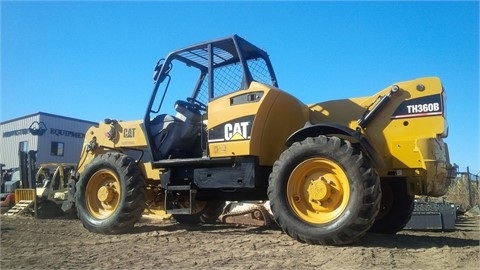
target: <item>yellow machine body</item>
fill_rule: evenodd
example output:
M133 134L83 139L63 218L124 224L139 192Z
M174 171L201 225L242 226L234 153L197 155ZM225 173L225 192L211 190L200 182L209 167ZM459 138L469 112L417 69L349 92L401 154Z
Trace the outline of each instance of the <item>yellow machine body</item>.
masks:
M391 91L389 87L369 97L364 97L329 101L306 105L291 95L281 90L254 81L248 89L225 96L209 103L206 118L206 127L211 133L220 130L221 137L208 137L208 149L211 158L226 157L257 156L261 165L271 166L285 148L285 142L290 135L305 125L309 120L312 124L325 123L334 123L347 126L354 130L358 128L358 121L368 108L378 102L378 97L386 95ZM447 145L442 139L448 135L448 128L444 113L445 92L439 78L427 77L405 82L396 83L402 90L382 112L381 116L376 118L362 131L374 148L380 162L376 164L381 177L404 177L408 179L410 193L418 195L439 196L444 195L448 186L449 163ZM81 165L88 164L95 156L113 149L126 148L139 149L146 152L140 163L147 179L158 180L162 170L153 168L147 137L142 120L135 121L115 122L110 124L100 123L98 127L92 127L88 130L85 140L85 148L94 140L100 147L82 157ZM231 106L231 100L240 95L244 96L261 95L260 101ZM433 101L419 104L407 105L406 114L395 115L395 111L403 103L407 104L411 100L420 99L424 97L431 97ZM418 85L423 85L422 91L417 90ZM83 165L78 169L81 173ZM126 150L134 153L134 150Z
M406 177L410 192L417 195L440 196L445 194L449 185L449 162L447 145L443 140L448 134L448 127L445 115L445 102L446 96L439 77L427 77L410 81L395 83L402 89L382 111L381 115L377 117L362 131L374 147L381 163L376 164L381 177ZM362 116L367 108L378 101L378 97L387 95L390 91L389 87L372 96L322 102L311 105L311 119L312 123L333 122L348 126L353 129L358 128L358 121Z
M78 167L79 179L76 186L76 206L84 226L91 231L110 234L129 230L145 210L150 214L173 215L177 221L212 222L220 215L224 201L270 201L274 219L289 235L300 241L315 244L346 244L358 239L367 231L394 233L402 229L410 218L413 208L413 195L444 196L455 171L450 164L447 145L443 140L449 135L446 117L446 95L441 80L436 77L425 77L395 83L369 96L325 101L307 105L279 86L267 53L242 38L235 36L198 44L172 52L156 64L154 71L154 89L143 120L125 121L107 119L87 131ZM176 67L184 67L195 72L198 79L192 83L193 91L190 97L169 97L185 87L185 73L175 74ZM165 103L174 103L174 114L164 113ZM321 89L311 94L321 96Z

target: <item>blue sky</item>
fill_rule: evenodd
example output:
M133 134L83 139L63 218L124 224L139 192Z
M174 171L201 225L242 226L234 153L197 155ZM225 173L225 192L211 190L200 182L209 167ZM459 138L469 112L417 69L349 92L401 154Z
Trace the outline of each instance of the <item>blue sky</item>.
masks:
M237 34L267 51L275 67L280 88L292 93L306 103L342 98L371 95L395 82L427 76L439 76L442 80L448 96L447 110L450 132L446 141L449 145L451 161L459 165L462 172L468 166L473 174L480 173L479 151L479 1L405 2L386 1L362 2L242 1L182 2L167 1L131 2L103 1L80 2L60 1L43 2L1 1L1 107L0 122L40 111L98 122L107 117L125 120L143 119L152 86L152 69L157 60L173 50L206 40Z

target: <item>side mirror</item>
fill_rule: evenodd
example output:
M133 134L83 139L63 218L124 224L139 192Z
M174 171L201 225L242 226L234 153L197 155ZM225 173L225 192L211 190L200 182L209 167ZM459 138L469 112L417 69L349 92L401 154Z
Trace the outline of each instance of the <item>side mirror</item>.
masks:
M160 72L161 69L163 64L162 65L163 59L162 59L158 61L154 68L153 80L156 82L158 80Z

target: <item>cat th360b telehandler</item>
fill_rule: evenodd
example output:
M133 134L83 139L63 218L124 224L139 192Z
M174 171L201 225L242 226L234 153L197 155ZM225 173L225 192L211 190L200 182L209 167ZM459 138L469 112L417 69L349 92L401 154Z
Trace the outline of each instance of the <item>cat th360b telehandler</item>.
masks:
M218 218L227 201L268 201L275 221L288 235L299 241L311 244L342 245L356 241L367 232L395 233L403 228L410 218L413 209L414 195L443 196L454 173L449 161L447 146L443 140L448 132L445 110L446 95L440 79L428 77L393 84L371 96L305 104L291 94L279 89L274 71L267 53L239 36L233 36L198 44L172 52L158 62L154 70L154 89L143 120L129 121L106 119L87 131L78 169L79 174L74 193L77 213L85 228L95 233L112 234L128 232L147 210L164 210L179 222L213 222ZM311 95L321 93L317 86L312 86Z

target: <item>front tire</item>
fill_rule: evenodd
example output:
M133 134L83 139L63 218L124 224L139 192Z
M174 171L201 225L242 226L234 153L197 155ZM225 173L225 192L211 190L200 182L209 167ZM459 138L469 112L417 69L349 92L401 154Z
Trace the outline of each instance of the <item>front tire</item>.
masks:
M312 244L335 245L344 245L355 241L362 237L374 221L379 208L381 195L379 178L369 161L358 149L352 146L350 142L336 137L319 136L307 138L303 141L294 143L291 147L284 151L274 165L269 180L268 195L273 216L280 227L291 237L301 242Z
M78 215L85 228L92 232L106 234L117 234L129 231L140 218L145 208L146 193L145 188L145 180L139 168L133 159L123 154L114 152L110 152L98 156L89 164L85 168L77 185L77 189L76 204Z
M58 205L54 202L50 200L46 199L41 199L37 197L37 213L36 217L40 219L51 219L63 216L65 214L64 213Z

